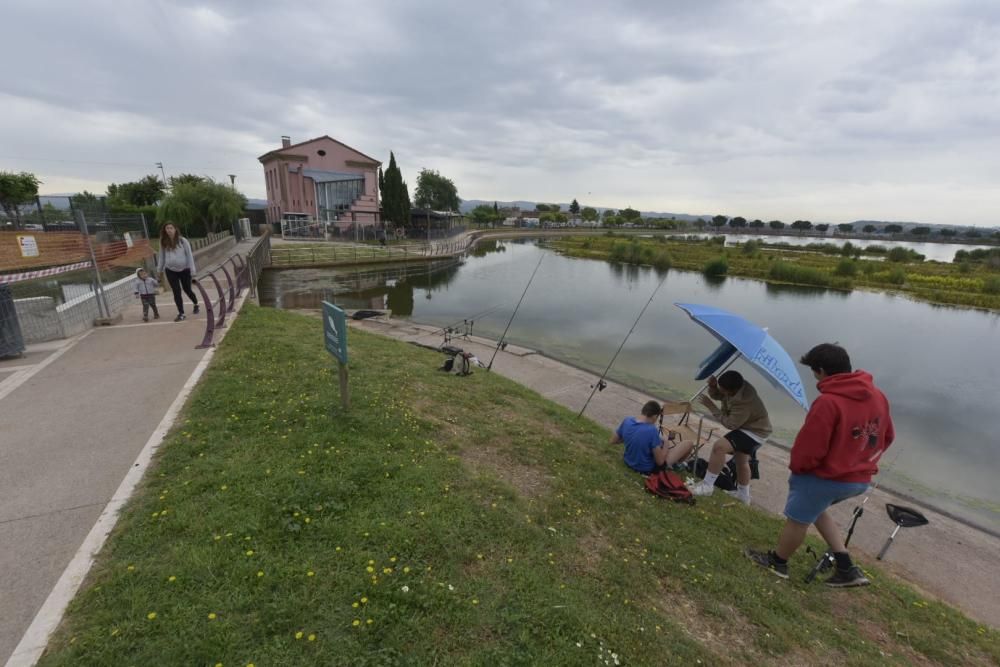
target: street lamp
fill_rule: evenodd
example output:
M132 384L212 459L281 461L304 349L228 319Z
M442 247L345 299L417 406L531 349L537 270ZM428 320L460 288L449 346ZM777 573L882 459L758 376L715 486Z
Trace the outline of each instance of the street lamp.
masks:
M230 174L228 175L231 181L231 186L235 191L235 184L236 174Z
M168 185L167 180L165 173L164 167L162 162L158 162L154 164L160 169L163 176L164 185Z

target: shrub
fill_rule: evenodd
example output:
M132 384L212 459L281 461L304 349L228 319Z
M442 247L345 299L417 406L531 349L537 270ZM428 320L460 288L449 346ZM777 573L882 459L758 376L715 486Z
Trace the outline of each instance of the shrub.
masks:
M629 254L629 243L622 241L615 241L610 248L610 259L614 261L623 262L627 261L627 258Z
M581 245L582 250L583 249L591 249L592 245L591 239L588 238L583 241Z
M958 264L958 268L959 272L963 274L967 274L971 272L972 266L970 262L966 260L967 261L962 261Z
M742 253L745 255L753 255L760 249L761 243L755 240L750 240L742 245Z
M1000 277L993 276L984 280L983 288L983 292L989 294L1000 294Z
M834 272L837 276L845 276L850 277L856 275L857 271L857 263L850 259L843 259L838 262Z
M887 253L887 248L883 246L879 245L872 245L864 247L864 254L872 254L881 255Z
M785 282L810 285L823 286L825 287L830 285L830 279L828 275L821 270L811 267L803 266L783 261L777 261L771 267L768 274L770 279Z
M728 260L724 257L720 257L710 261L704 265L703 270L704 275L711 277L716 277L725 276L728 271Z
M665 270L671 268L672 264L672 261L668 253L664 250L659 250L653 259L652 263L655 268L661 270Z

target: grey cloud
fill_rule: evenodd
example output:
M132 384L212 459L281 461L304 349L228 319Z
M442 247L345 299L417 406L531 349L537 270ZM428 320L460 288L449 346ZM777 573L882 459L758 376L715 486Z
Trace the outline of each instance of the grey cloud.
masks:
M621 206L645 196L657 209L676 209L676 199L713 211L760 202L757 217L792 217L797 192L808 188L809 200L828 201L830 219L840 214L842 172L900 190L914 156L934 157L954 168L947 156L959 146L971 168L963 175L968 188L983 190L981 201L998 203L983 174L996 170L997 98L1000 87L1000 11L984 1L949 4L746 2L522 2L500 3L274 2L220 0L146 3L15 3L5 8L5 21L13 26L0 43L0 57L31 65L5 82L6 111L0 110L0 154L147 164L156 161L238 172L248 194L260 196L264 187L255 158L287 133L297 140L327 132L382 160L394 149L411 184L418 167L450 168L463 196L565 200L600 186L601 205ZM121 180L139 175L122 169L3 162L0 168L29 168L59 177ZM915 218L934 205L961 205L944 188L922 194L924 202L900 202L899 218ZM985 205L968 213L970 222L984 221Z

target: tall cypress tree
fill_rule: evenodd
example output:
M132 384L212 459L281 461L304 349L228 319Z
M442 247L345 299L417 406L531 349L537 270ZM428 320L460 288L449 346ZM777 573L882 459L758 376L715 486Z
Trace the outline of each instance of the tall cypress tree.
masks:
M395 161L394 153L391 152L389 165L383 176L383 210L385 219L399 226L408 226L410 218L410 201L406 184L402 179L401 173Z

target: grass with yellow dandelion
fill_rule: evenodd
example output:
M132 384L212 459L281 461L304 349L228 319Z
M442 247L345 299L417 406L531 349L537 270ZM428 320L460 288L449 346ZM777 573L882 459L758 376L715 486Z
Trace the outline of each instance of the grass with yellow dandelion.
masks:
M40 663L44 665L364 665L795 664L909 664L992 665L1000 661L1000 636L874 568L870 588L839 592L799 583L808 565L795 561L792 582L779 581L740 557L741 545L772 542L779 519L713 497L690 507L656 499L643 491L600 427L495 374L480 372L463 379L433 370L441 358L432 352L358 332L350 333L352 406L347 414L339 410L333 361L323 348L320 323L314 318L248 306L230 332L107 545Z

